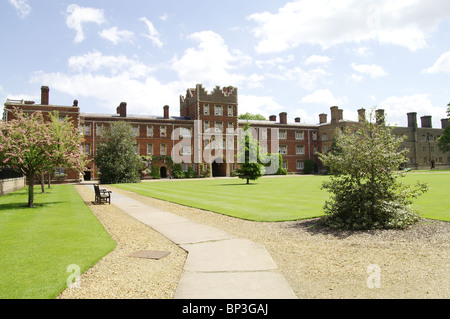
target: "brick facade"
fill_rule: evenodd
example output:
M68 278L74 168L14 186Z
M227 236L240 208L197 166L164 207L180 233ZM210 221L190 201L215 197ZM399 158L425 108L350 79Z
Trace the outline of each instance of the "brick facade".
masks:
M238 144L237 128L242 128L247 121L238 119L238 90L234 87L217 87L209 94L200 83L194 88L188 89L185 95L180 96L179 116L170 116L171 108L166 104L162 109L161 116L139 115L129 114L127 102L121 102L116 109L116 114L81 113L76 99L71 107L49 104L49 87L41 86L41 103L37 105L34 101L7 100L4 109L4 121L11 120L11 111L15 106L27 112L41 111L45 115L55 110L59 111L61 117L69 116L83 135L82 147L85 153L92 159L101 131L113 121L126 121L134 127L136 133L137 153L142 156L151 155L162 159L156 164L162 176L170 176L169 165L165 156L171 156L174 148L180 151L180 141L190 138L190 144L183 147L179 155L183 155L183 170L192 167L197 174L201 174L205 163L212 161L211 169L213 176L229 176L238 166L236 159ZM299 117L290 123L286 112L281 112L279 116L271 115L268 121L249 121L253 133L260 143L262 149L270 153L282 153L283 166L290 173L302 174L305 160L313 160L316 173L321 169L317 153L330 150L335 130L356 127L359 122L344 120L343 111L336 106L330 108L331 117L329 123L327 114L323 113L319 115L319 124L302 124ZM443 153L439 151L436 140L442 133L444 127L448 124L448 119L442 120L443 129L437 129L431 127L431 116L422 117L422 128L417 127L416 113L408 113L408 127L399 127L394 130L394 134L405 134L408 138L403 146L410 149L408 166L414 169L435 168L450 168L450 153ZM99 172L92 160L84 174L84 180L97 179ZM68 171L67 180L78 180L78 173ZM360 121L365 118L365 109L360 109L357 114ZM382 118L384 110L376 110L377 117ZM273 142L278 142L278 149L272 149ZM181 131L181 136L172 134Z

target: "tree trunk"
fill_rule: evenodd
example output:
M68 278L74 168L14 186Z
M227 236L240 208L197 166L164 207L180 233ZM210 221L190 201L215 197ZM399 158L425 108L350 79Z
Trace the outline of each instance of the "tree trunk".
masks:
M34 173L29 173L27 175L29 187L28 194L28 207L35 207L34 204Z
M41 185L41 192L44 193L45 193L45 177L44 173L41 173L40 179Z
M51 188L51 174L52 173L48 172L48 188Z
M249 184L249 179L247 177L247 183L245 184Z

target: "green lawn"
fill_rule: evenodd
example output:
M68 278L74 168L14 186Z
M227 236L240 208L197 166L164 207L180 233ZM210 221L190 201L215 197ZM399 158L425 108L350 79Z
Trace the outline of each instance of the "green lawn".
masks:
M436 173L435 171L430 173L422 172L411 172L405 177L405 181L412 184L419 180L427 182L429 186L428 192L416 199L413 205L421 214L424 218L436 219L446 221L450 221L450 173Z
M26 208L28 187L0 197L0 299L43 299L56 297L63 289L67 288L67 278L74 274L67 271L67 267L72 264L79 265L81 273L85 271L115 247L116 243L112 240L96 217L92 213L72 185L55 185L50 189L46 189L47 194L41 194L38 186L35 190L35 200L36 208Z
M270 221L293 220L320 216L322 207L328 195L325 191L320 190L320 185L323 180L322 176L287 176L285 177L264 177L247 185L244 180L236 178L230 179L207 179L156 181L133 184L119 184L114 186L144 195L177 203L184 205L203 209L245 219L260 221Z
M153 181L134 184L119 184L114 186L147 196L240 218L258 221L276 221L295 220L315 217L323 215L323 206L329 194L320 188L323 181L329 177L321 176L304 175L302 176L264 177L248 185L242 180L237 178L229 179L210 179ZM430 187L429 192L414 202L414 207L420 211L423 217L450 221L450 173L432 173L410 172L402 181L412 184L417 180L427 181Z

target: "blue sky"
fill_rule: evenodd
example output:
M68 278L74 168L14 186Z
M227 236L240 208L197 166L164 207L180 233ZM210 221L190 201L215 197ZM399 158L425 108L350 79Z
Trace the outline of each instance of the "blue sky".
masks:
M172 116L179 116L179 96L200 82L207 90L232 85L239 88L239 113L252 112L267 116L285 111L292 123L297 116L304 123L317 123L319 113L329 113L330 106L337 105L344 110L344 119L356 120L358 108L384 108L389 123L406 125L406 112L416 111L419 116L433 115L433 127L440 127L440 119L445 117L447 105L450 101L450 0L436 0L359 1L353 0L331 1L322 0L276 1L199 1L100 0L96 1L2 0L0 4L1 44L0 99L5 102L7 98L40 101L40 86L50 86L50 104L69 105L77 98L82 112L113 113L122 100L128 103L128 113L162 115L164 105L169 104Z

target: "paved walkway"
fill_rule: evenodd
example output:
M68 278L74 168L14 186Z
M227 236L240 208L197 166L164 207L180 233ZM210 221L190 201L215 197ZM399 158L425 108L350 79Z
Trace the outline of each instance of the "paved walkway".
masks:
M111 203L138 220L154 229L175 243L188 252L188 256L174 298L181 299L292 299L297 297L282 274L277 271L277 266L263 245L242 238L238 238L228 233L213 227L197 223L175 214L161 210L130 198L113 191ZM102 184L102 188L109 189ZM93 190L92 185L87 186Z

